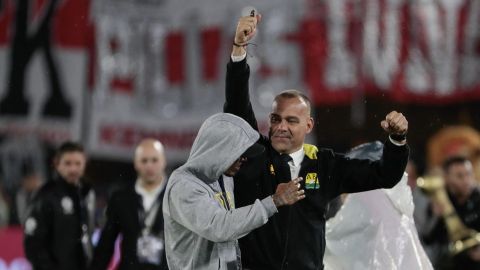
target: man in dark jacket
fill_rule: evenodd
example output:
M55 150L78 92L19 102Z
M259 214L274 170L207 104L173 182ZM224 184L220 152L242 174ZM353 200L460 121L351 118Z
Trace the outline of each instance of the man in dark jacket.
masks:
M325 247L325 213L328 208L329 201L343 193L357 192L381 188L391 188L401 179L408 160L408 147L406 143L407 121L401 113L390 112L380 124L390 136L386 141L381 160L377 161L350 159L326 149L318 150L315 146L304 144L306 134L311 132L314 122L310 114L310 102L306 96L295 90L286 90L274 99L270 119L269 137L263 136L258 141L266 147L266 151L260 156L247 162L235 178L235 194L236 203L239 207L250 204L257 198L261 198L273 194L277 185L297 177L304 177L302 187L305 191L306 198L293 206L285 207L265 225L255 230L240 241L243 265L248 269L323 269L323 258ZM246 47L249 40L255 35L257 23L261 16L242 17L238 24L233 46L231 60L227 67L226 88L226 100L224 111L241 117L257 130L257 124L248 93L249 68L246 62Z
M162 203L166 181L165 171L166 163L163 146L158 140L150 139L144 139L137 147L135 152L134 165L138 175L136 182L114 193L108 203L106 214L107 219L98 244L95 250L94 258L90 270L107 269L113 253L115 240L120 233L122 237L121 248L120 270L159 270L168 269L164 249L164 241Z
M445 160L443 164L443 176L447 193L453 207L456 213L465 227L480 232L480 190L475 178L472 162L463 156L452 156ZM428 245L432 245L436 248L432 258L435 269L446 270L461 269L480 270L480 245L477 245L462 252L454 256L450 256L448 252L448 244L450 243L449 234L445 223L442 217L447 209L442 205L432 200L429 213L434 225L431 230L422 235L424 242Z
M92 255L91 234L94 222L93 215L95 203L94 192L81 180L85 172L86 158L82 145L71 142L66 142L60 146L56 153L54 162L57 175L50 181L45 184L36 195L24 227L25 234L24 245L26 255L35 270L75 270L85 269Z

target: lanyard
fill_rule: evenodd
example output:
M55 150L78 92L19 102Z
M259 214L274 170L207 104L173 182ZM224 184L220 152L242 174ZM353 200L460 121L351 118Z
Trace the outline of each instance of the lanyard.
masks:
M82 236L81 237L82 248L84 251L86 258L87 262L89 263L93 256L93 248L90 241L90 233L88 225L89 224L88 219L88 212L86 200L87 200L88 196L82 196L81 190L77 189L76 191L79 202L80 211L79 212L81 231Z
M159 209L161 205L160 201L163 193L163 190L162 192L151 207L146 212L144 208L143 209L143 205L140 201L140 204L138 208L138 216L140 225L144 234L149 234L155 222L156 217Z
M222 196L225 202L225 207L226 205L227 210L231 210L229 199L227 193L225 189L223 177L223 176L224 175L220 176L219 180L218 180L220 187L222 191Z

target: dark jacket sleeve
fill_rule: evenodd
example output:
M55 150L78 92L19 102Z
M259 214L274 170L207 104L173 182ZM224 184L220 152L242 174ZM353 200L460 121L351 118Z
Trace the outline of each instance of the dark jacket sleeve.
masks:
M25 224L24 237L24 249L26 256L31 263L34 269L39 270L53 270L58 268L50 253L49 242L51 239L51 230L54 217L53 212L53 207L52 203L49 199L50 195L40 192L35 200L30 213Z
M237 62L230 61L227 66L225 96L226 100L224 106L224 112L236 115L248 122L254 129L258 131L258 126L250 100L249 93L249 80L250 70L245 58L244 60Z
M352 193L365 191L382 188L391 188L397 184L401 179L404 173L408 160L409 150L408 145L400 146L396 146L388 139L386 140L381 159L377 161L354 159L350 159L342 155L335 154L330 169L330 178L328 182L328 190L329 200L343 193Z
M99 269L103 270L107 269L112 257L114 250L115 242L119 233L119 219L117 214L118 208L117 200L117 196L114 194L109 201L107 206L106 213L106 221L101 233L99 241L95 248L94 255L90 268L91 270L95 270Z

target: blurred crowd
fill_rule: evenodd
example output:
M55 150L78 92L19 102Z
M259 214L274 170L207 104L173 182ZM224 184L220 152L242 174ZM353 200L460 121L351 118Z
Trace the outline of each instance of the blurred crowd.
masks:
M421 172L418 168L415 160L411 159L408 164L406 171L408 175L408 184L411 189L415 209L414 218L419 238L435 269L459 269L458 265L465 265L469 269L476 269L480 263L480 248L476 245L480 242L479 238L471 247L465 248L462 252L452 253L452 246L455 242L452 237L456 237L462 240L473 238L480 230L480 134L470 127L460 126L444 128L431 138L426 147L426 166ZM25 226L25 222L32 210L34 199L41 187L53 179L52 175L58 173L54 164L54 149L50 148L31 138L3 139L0 148L0 227L13 226ZM93 212L94 227L101 228L105 225L107 217L105 210L113 190L118 189L119 183L114 181L109 181L105 190L104 183L99 184L92 180L92 185L97 195L95 208ZM432 187L419 182L420 175L429 180L436 177L441 180L440 186ZM444 205L438 199L438 187L446 192L450 204ZM328 215L333 217L336 211L341 207L341 199L336 205L332 205L333 212ZM452 227L452 217L458 217L461 224ZM164 166L159 172L163 175L166 171ZM137 173L142 172L136 167ZM130 182L135 183L134 177ZM132 156L132 168L134 163Z

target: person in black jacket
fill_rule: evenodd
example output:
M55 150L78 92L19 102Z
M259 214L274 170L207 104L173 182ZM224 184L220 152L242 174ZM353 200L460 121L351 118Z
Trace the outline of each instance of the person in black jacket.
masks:
M91 236L94 222L93 217L95 202L93 190L81 180L85 173L86 157L82 145L72 142L66 142L59 147L55 156L54 164L57 175L40 189L35 197L24 225L24 247L26 256L31 263L34 270L75 270L86 269L92 255Z
M240 240L243 266L247 269L293 269L297 270L310 269L323 269L323 257L325 249L325 213L331 200L342 193L357 192L381 188L390 188L400 181L407 163L409 150L406 141L408 122L402 114L394 111L387 115L381 126L389 134L389 138L385 143L382 158L378 161L350 159L327 149L321 149L304 143L305 137L313 128L314 122L310 114L311 107L308 97L295 90L287 90L275 97L270 116L270 124L269 137L261 136L259 142L266 147L266 151L258 157L250 160L245 164L235 178L235 200L238 207L250 204L256 199L273 194L277 185L297 177L303 177L302 189L305 189L306 198L294 205L279 210L279 214L270 219L268 223L254 231ZM258 130L256 119L249 98L249 68L246 61L246 48L249 41L255 34L260 15L240 18L237 28L233 45L231 60L227 67L225 112L234 114L243 118L253 127Z
M480 232L480 189L476 182L472 162L463 156L453 156L446 159L443 164L443 175L445 182L445 187L450 200L458 216L467 228ZM435 269L446 270L461 269L480 270L480 244L454 256L450 256L448 252L448 245L450 241L445 223L442 217L445 210L443 206L432 200L429 209L429 213L434 225L431 229L422 235L424 241L427 245L435 247L432 257Z
M152 139L144 139L136 148L134 160L134 165L139 177L135 183L114 193L108 203L106 213L106 223L102 231L100 239L95 249L94 258L90 270L107 269L113 253L115 240L120 233L122 237L121 248L120 270L159 270L168 269L164 249L164 235L163 226L162 203L166 181L165 171L166 163L163 146L159 141Z

